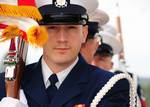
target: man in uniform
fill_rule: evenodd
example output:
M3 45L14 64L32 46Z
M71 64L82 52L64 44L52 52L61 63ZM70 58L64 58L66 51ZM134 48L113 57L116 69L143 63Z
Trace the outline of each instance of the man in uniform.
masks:
M110 71L113 67L113 63L112 61L113 55L117 54L121 51L122 47L120 42L116 39L118 38L115 38L115 33L114 35L113 31L106 32L104 28L104 31L101 31L100 34L102 37L102 43L98 48L95 54L93 59L92 64L97 66L98 67L103 69L107 71Z
M86 37L88 33L88 29L87 25L88 19L87 12L90 10L86 7L90 5L95 7L94 3L97 4L96 1L88 0L85 2L82 0L61 0L63 1L55 0L49 0L47 5L46 0L41 0L43 1L38 2L40 6L39 9L44 19L39 22L39 23L47 28L49 39L43 47L43 55L39 61L39 62L26 66L21 82L21 87L24 93L25 98L27 103L25 104L21 103L22 99L19 100L11 98L5 97L6 95L4 85L4 74L0 74L0 99L3 99L0 103L0 107L89 107L93 99L96 95L99 90L106 84L109 79L115 75L110 72L106 72L94 66L87 64L83 57L79 53L82 43L86 42ZM127 80L122 80L116 83L113 88L109 91L107 95L105 95L101 102L98 103L97 107L129 107L129 85ZM10 104L8 106L6 102Z
M113 68L113 64L112 60L113 54L112 47L107 44L103 43L102 43L98 48L94 56L94 58L92 62L92 64L96 66L105 70L109 71Z
M121 52L122 46L115 36L116 34L116 33L115 29L111 26L108 26L103 28L106 28L100 33L102 36L102 41L103 41L101 45L98 48L94 56L94 58L92 62L92 64L107 71L109 71L113 69L113 63L112 59L114 55L119 54L120 50ZM146 107L145 98L143 95L141 86L140 85L138 82L137 77L132 73L128 72L126 73L130 74L134 81L136 81L137 89L137 96L138 94L137 101L137 107ZM114 72L118 74L118 73L122 73L126 72L125 68L126 67L122 65L122 67L115 71ZM122 69L123 68L125 69Z
M81 54L84 58L89 64L92 62L94 56L94 52L95 53L97 49L100 44L101 40L100 42L101 38L99 34L99 31L98 22L88 22L88 34L86 40L86 42L82 44L82 46L80 52Z
M94 57L94 55L98 47L101 43L101 37L99 33L99 30L101 30L101 27L106 24L109 20L109 16L103 11L99 9L96 9L94 12L90 13L89 17L88 28L88 33L87 38L85 43L83 43L80 51L81 54L84 58L89 64L91 63Z

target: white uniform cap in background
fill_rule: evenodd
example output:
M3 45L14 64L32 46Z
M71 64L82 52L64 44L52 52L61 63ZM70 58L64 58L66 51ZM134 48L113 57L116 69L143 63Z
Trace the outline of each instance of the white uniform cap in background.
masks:
M109 24L104 24L106 25L102 26L103 31L108 32L109 32L113 35L116 36L117 35L117 31L116 30L114 26L113 28L113 26Z
M109 21L109 17L107 13L99 9L96 9L95 11L89 14L89 21L99 22L97 23L99 23L99 27L100 27L105 24Z
M80 2L80 5L84 7L85 8L86 8L88 14L92 13L97 9L99 4L98 0L72 0L72 4L77 4L77 6Z
M122 49L123 47L121 43L120 44L119 39L118 41L115 34L114 36L111 32L107 32L104 30L105 31L101 31L100 34L102 36L102 40L104 44L105 43L111 46L113 50L114 55L115 54L118 54Z

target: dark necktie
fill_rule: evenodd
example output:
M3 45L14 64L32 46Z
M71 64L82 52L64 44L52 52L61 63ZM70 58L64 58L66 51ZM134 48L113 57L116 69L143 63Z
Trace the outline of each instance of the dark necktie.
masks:
M52 99L57 91L57 87L55 85L57 81L58 83L58 79L56 74L52 74L49 78L50 83L51 83L49 87L48 87L46 91L47 91L48 96L50 103Z

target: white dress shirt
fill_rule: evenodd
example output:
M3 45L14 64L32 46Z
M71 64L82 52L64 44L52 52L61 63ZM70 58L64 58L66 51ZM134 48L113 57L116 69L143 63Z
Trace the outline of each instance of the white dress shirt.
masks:
M75 66L78 61L78 56L75 61L68 67L60 72L56 73L58 80L57 84L56 82L56 87L59 88L62 83L67 76L70 72L74 66ZM48 66L42 57L42 64L41 62L42 66L42 71L44 82L46 88L48 88L48 87L50 84L49 78L53 73L53 72Z

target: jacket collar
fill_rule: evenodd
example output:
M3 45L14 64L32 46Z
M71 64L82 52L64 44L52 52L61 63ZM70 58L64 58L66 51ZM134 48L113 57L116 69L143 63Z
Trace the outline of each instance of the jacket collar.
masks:
M87 79L88 74L84 71L87 71L87 63L85 63L84 59L80 56L79 55L79 60L75 67L72 70L68 75L67 77L62 84L59 89L58 92L52 101L52 103L48 106L51 107L62 107L62 105L66 103L68 101L82 93L82 87L87 84L88 80Z

